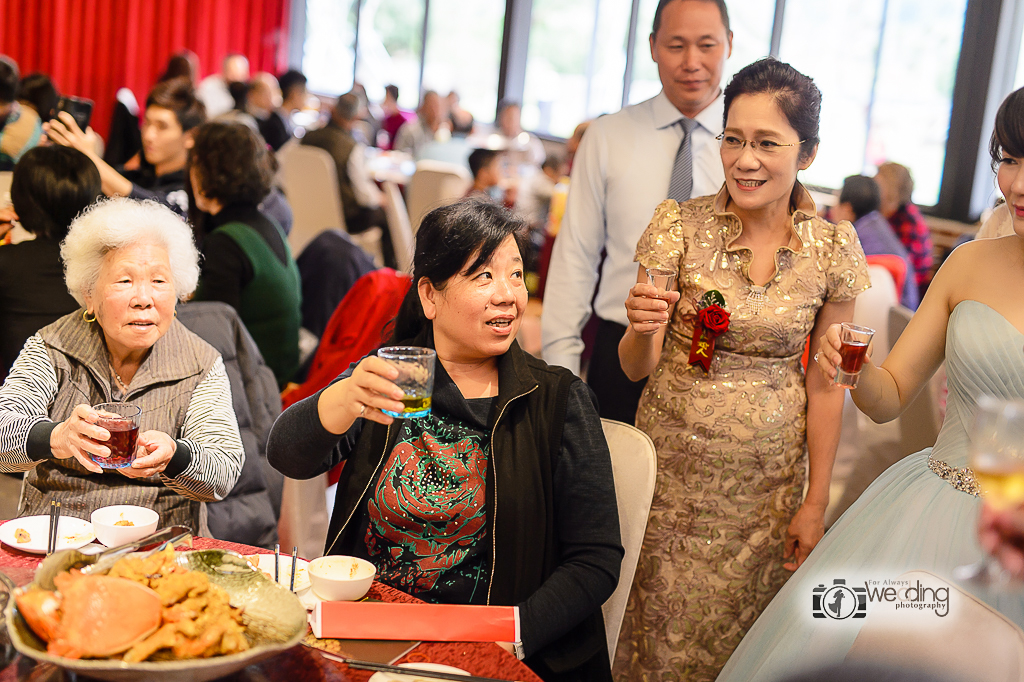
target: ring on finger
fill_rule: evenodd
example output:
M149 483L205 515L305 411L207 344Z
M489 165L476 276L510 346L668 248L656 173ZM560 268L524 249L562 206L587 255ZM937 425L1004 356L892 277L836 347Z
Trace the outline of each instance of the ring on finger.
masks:
M820 351L817 351L813 357L813 361L815 362L818 362L820 354Z
M365 413L367 406L366 404L361 404L359 415L359 417L363 417Z

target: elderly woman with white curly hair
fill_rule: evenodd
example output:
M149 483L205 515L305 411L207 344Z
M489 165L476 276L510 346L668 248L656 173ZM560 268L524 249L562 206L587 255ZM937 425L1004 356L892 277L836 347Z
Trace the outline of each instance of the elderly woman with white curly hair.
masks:
M75 219L61 247L68 290L83 308L50 324L28 339L0 392L0 471L27 471L19 507L19 516L45 513L52 498L73 503L74 510L86 516L99 507L114 504L141 505L159 512L161 525L185 524L202 533L205 527L202 502L222 499L231 490L241 470L244 455L223 360L216 350L175 320L175 303L193 293L199 276L198 255L190 228L172 211L155 203L122 198L98 202ZM123 468L105 468L111 433L98 424L99 413L90 406L108 402L127 402L142 409L134 462Z

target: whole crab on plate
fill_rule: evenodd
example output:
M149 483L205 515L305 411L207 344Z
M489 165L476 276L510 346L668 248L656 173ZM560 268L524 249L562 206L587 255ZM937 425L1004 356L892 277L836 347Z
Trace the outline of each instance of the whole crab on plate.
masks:
M306 612L294 594L270 581L241 556L226 550L175 552L169 548L146 558L130 555L114 564L106 575L86 575L71 566L72 553L55 553L40 565L33 584L17 591L4 612L13 646L20 654L102 680L186 680L200 682L223 676L298 644L306 630Z

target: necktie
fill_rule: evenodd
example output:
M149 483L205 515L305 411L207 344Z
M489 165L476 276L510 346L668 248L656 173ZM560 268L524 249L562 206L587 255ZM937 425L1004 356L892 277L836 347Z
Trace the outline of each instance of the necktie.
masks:
M698 124L695 120L685 117L677 121L683 132L683 137L676 154L669 185L668 198L681 202L688 200L691 196L693 183L692 164L692 145L691 140L693 128Z

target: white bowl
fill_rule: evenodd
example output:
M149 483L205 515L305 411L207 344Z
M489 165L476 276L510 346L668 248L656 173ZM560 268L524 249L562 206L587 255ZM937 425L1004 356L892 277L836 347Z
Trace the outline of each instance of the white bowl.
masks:
M153 533L156 529L159 521L159 513L144 507L129 505L112 505L95 510L91 515L91 519L96 537L101 543L108 547L113 547L133 542ZM121 521L129 522L133 525L114 525Z
M377 570L370 562L354 557L339 555L332 555L318 558L310 562L307 570L312 586L313 592L323 600L332 601L354 601L362 598L370 588Z

